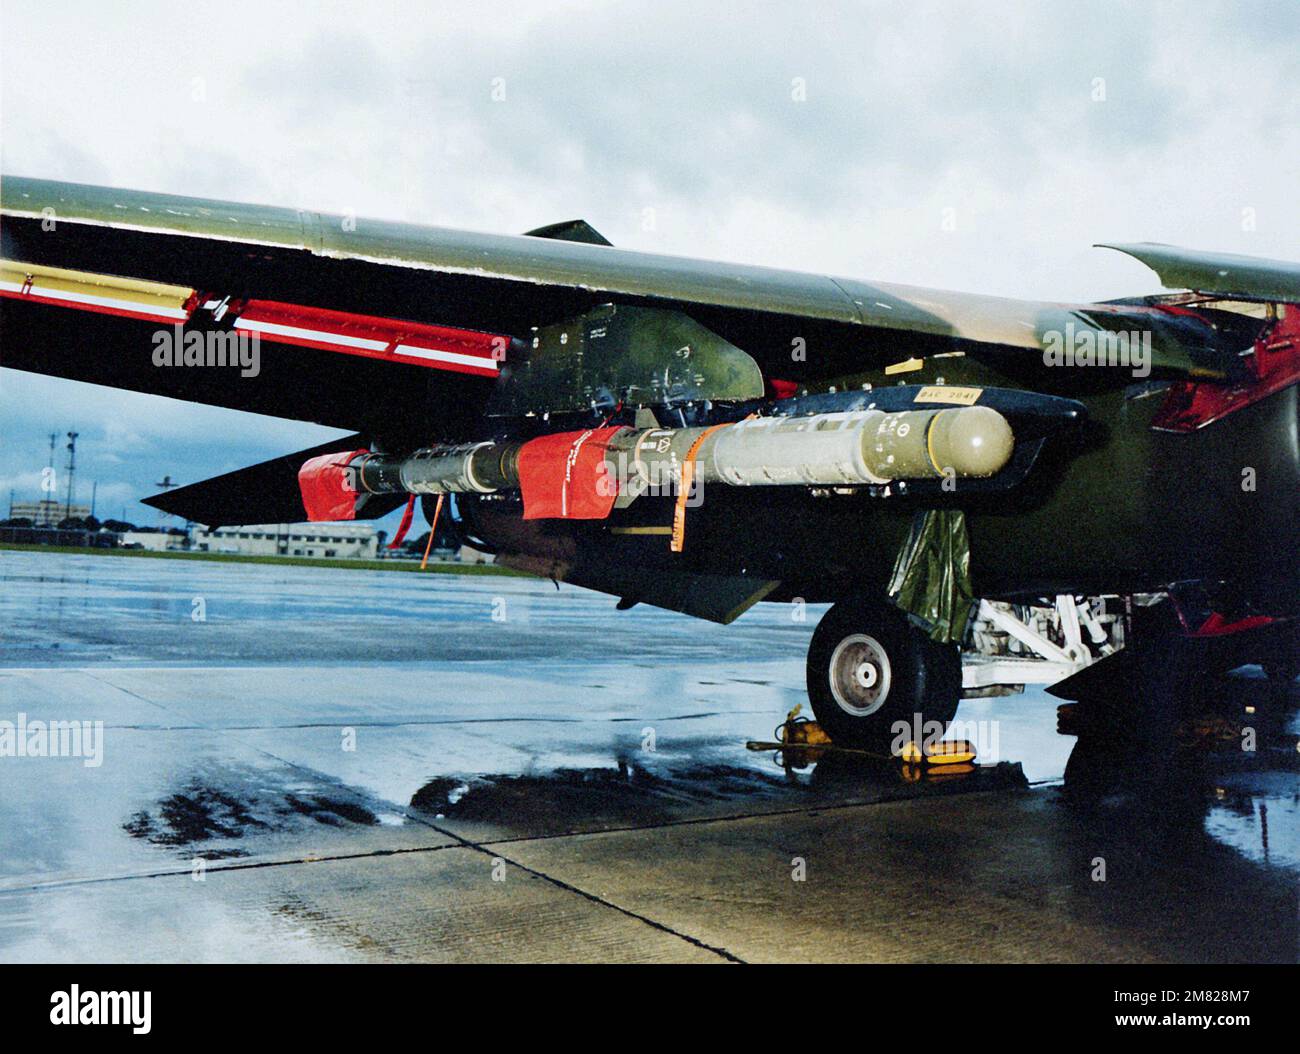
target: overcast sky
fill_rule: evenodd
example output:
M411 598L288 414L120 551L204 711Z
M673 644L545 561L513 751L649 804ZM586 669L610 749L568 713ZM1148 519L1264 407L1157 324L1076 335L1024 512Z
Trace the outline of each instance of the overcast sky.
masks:
M1154 278L1136 262L1089 246L1097 240L1154 241L1300 260L1300 4L1292 0L1151 2L706 4L668 0L640 3L76 3L0 1L0 168L5 172L513 233L580 215L620 246L1015 296L1076 301L1155 291ZM186 483L324 440L324 429L0 370L0 497L34 498L51 431L79 430L80 495L98 480L101 513L154 523L156 513L135 504L165 472Z

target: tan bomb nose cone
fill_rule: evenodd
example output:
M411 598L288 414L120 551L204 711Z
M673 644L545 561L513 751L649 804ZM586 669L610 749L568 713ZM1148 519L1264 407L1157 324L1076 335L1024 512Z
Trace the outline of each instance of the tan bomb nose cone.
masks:
M929 431L928 444L931 461L940 472L950 468L958 477L988 477L1002 469L1010 459L1014 444L1014 435L1008 422L1000 413L988 407L973 406L943 410L936 416Z

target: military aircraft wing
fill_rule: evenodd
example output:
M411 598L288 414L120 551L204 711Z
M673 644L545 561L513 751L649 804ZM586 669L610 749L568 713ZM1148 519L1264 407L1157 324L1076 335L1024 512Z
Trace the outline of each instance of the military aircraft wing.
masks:
M572 319L608 302L677 311L753 357L764 377L811 384L960 346L1022 353L1027 364L1040 359L1048 333L1146 328L1155 332L1155 359L1215 377L1231 357L1210 324L1143 305L1071 305L938 291L745 265L695 260L613 248L584 221L555 224L523 236L485 234L346 216L8 176L0 182L0 326L3 366L347 428L392 439L470 436L481 417L499 371L526 354L533 329ZM163 369L152 356L161 325L179 324L206 334L257 333L265 347L257 371ZM800 341L814 350L800 359L790 353Z
M1103 244L1097 247L1113 249L1133 257L1152 269L1166 288L1217 293L1229 298L1300 303L1300 263L1257 258L1236 254L1189 250L1159 243Z
M280 456L258 464L170 490L142 499L142 503L169 514L207 525L211 529L227 525L303 522L309 517L298 484L299 471L307 460L324 455L371 448L371 437L355 434L338 438L308 449ZM377 519L392 511L405 502L405 496L369 495L353 513L353 519Z

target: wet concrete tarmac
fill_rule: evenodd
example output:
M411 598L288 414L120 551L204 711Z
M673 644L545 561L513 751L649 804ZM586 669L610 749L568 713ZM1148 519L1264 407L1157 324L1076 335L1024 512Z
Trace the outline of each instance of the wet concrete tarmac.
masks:
M820 611L761 605L727 628L645 608L616 614L611 598L529 580L0 552L0 721L102 720L102 764L79 757L0 757L0 961L736 961L1295 961L1300 947L1300 722L1295 685L1285 702L1250 670L1224 685L1193 743L1079 742L1056 733L1056 703L1043 693L965 701L957 717L984 738L977 770L944 779L905 779L896 766L848 756L747 751L803 699L803 652ZM1258 749L1240 750L1241 725L1256 729Z

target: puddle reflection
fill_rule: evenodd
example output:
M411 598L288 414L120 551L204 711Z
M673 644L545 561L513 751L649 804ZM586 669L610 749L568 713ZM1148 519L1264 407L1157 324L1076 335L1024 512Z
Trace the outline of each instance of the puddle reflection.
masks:
M1117 839L1162 837L1170 851L1179 851L1178 841L1209 837L1256 862L1300 871L1300 689L1246 675L1198 689L1194 697L1165 707L1162 713L1135 713L1133 697L1111 696L1062 707L1061 725L1079 737L1065 768L1063 798L1078 823Z

